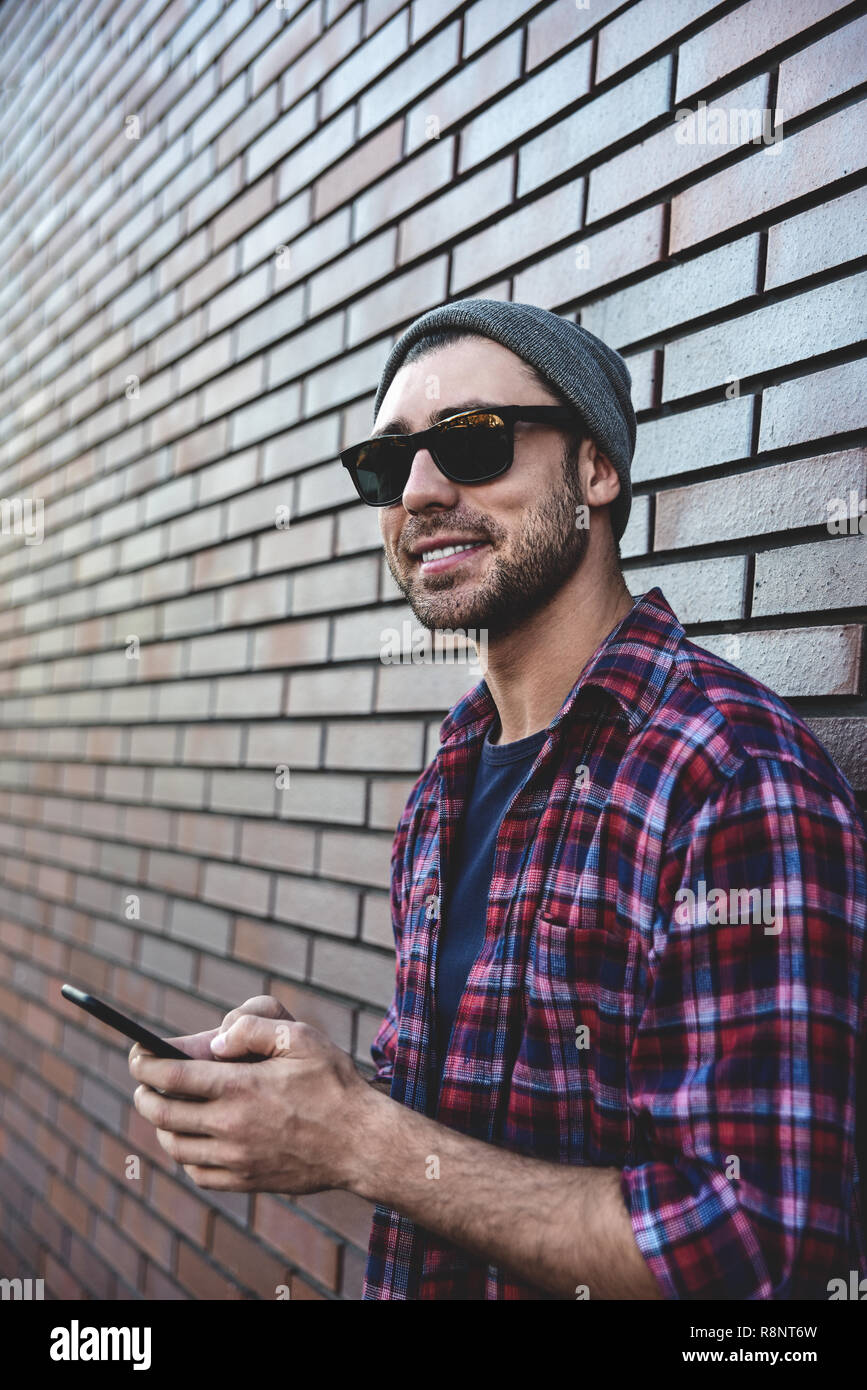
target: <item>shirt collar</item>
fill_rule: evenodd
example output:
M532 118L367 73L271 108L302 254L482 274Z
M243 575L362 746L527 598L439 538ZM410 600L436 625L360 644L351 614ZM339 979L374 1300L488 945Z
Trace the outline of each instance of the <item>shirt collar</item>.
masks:
M573 715L589 689L600 690L617 703L617 717L625 718L632 733L642 726L656 706L669 679L679 646L685 639L684 631L659 588L655 587L637 598L629 611L596 649L549 727L552 732ZM488 723L498 714L487 682L483 680L454 705L440 726L440 743L444 744L461 728L471 724Z

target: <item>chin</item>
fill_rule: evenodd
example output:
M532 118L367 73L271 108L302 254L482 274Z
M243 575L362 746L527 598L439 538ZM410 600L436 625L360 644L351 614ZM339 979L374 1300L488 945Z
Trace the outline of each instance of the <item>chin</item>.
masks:
M463 605L457 603L452 605L423 602L411 602L412 610L420 624L431 631L456 630L466 631L484 625L479 619L478 612L471 604Z

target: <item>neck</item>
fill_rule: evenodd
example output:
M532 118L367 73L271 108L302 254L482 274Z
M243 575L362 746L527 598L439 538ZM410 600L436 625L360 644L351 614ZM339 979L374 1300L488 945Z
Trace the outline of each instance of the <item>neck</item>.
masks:
M633 606L633 599L620 575L608 581L589 582L583 567L546 605L519 628L500 639L489 639L485 679L498 710L501 728L498 744L510 743L544 729L556 715L594 652Z

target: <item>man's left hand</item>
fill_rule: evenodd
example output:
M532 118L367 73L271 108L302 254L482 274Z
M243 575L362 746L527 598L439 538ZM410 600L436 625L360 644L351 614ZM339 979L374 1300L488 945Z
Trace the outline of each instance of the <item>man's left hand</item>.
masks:
M159 1143L200 1187L229 1191L261 1190L300 1194L347 1186L352 1180L354 1154L362 1129L362 1116L373 1094L350 1057L311 1025L244 1015L211 1044L216 1061L159 1059L136 1045L130 1053L129 1071L140 1084L133 1095L137 1112L156 1127ZM251 1054L261 1055L263 1061L224 1063Z

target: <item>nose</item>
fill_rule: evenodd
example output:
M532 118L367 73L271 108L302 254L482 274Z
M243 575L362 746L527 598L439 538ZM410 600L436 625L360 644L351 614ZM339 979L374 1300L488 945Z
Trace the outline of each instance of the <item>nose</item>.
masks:
M441 473L428 449L420 448L414 456L409 477L402 495L402 504L408 512L416 513L430 506L450 507L455 505L459 496L457 485Z

